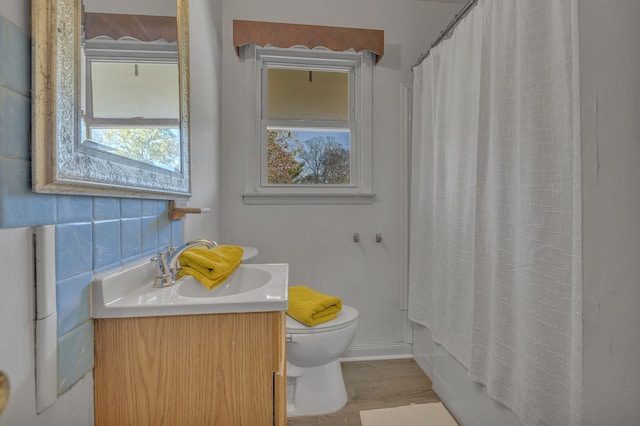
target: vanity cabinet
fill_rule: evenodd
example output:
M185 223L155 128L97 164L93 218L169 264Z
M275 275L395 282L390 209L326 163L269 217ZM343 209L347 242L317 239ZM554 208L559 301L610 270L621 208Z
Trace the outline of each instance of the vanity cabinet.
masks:
M285 326L284 312L252 312L242 313L95 319L95 425L182 425L257 426L286 425Z

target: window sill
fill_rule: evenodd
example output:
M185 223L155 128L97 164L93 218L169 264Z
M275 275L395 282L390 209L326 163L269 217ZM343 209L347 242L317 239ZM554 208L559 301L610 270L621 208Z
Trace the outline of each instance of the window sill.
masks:
M372 204L376 197L375 193L341 194L316 194L268 193L259 194L257 193L244 193L242 195L244 204L249 205L320 205L347 204Z

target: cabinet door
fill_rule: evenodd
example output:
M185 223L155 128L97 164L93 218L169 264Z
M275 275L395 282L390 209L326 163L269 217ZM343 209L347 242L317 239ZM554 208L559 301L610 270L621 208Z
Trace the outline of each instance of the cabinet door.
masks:
M273 312L273 327L274 333L273 337L274 359L273 371L274 371L273 383L274 393L274 405L273 409L274 421L274 426L287 426L287 420L286 369L286 323L285 312Z
M95 321L95 417L97 425L243 425L274 425L274 389L276 385L277 365L283 363L273 343L278 341L277 318L282 313L244 313L181 316L101 319Z

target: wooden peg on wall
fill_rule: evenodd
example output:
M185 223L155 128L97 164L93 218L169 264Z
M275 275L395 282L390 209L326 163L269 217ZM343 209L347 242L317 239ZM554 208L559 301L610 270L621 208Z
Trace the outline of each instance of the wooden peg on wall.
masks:
M187 214L201 214L210 212L210 208L198 208L186 207L184 202L180 202L173 200L169 201L168 215L170 220L174 221L183 219Z

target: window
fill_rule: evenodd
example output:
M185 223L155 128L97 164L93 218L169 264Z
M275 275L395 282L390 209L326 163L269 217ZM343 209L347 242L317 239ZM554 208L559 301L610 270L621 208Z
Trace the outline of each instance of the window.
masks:
M257 116L255 145L253 149L255 166L249 166L248 182L244 196L245 203L369 203L372 198L371 168L372 164L371 103L373 55L369 52L334 52L324 49L288 48L254 48Z
M175 44L144 42L132 40L108 41L99 40L85 42L83 70L84 70L81 125L84 146L93 147L107 153L122 156L170 171L180 171L179 90L177 52Z

